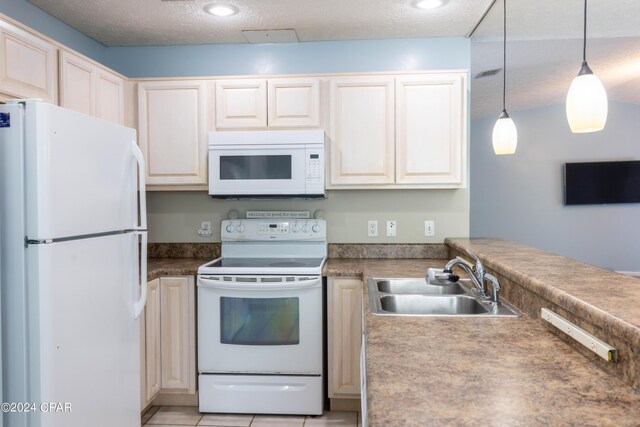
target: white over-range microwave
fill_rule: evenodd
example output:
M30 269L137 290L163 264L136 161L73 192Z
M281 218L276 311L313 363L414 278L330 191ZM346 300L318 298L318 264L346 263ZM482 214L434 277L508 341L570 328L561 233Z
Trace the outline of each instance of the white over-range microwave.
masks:
M239 131L209 132L209 194L215 198L235 199L250 198L325 198L325 133L321 130L298 130L294 131Z

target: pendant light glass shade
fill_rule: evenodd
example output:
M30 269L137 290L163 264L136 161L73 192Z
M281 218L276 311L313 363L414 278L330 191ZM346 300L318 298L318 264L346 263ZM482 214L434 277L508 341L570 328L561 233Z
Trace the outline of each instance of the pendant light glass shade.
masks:
M515 154L517 146L517 130L515 124L506 111L506 24L506 0L503 0L503 100L503 109L494 127L492 135L492 143L495 155Z
M492 138L493 148L496 155L513 154L515 153L517 146L517 130L513 121L504 110L495 124L493 130Z
M584 62L580 74L574 78L568 92L566 102L566 111L568 122L573 133L582 133L595 132L604 129L608 113L608 103L606 91L600 79L594 74L590 70ZM584 72L585 66L588 71Z
M608 112L608 102L606 92L602 83L589 67L586 60L586 39L587 17L587 0L584 0L583 52L583 58L581 67L579 72L572 82L567 94L566 105L566 112L567 118L570 128L573 133L582 133L595 132L604 129Z

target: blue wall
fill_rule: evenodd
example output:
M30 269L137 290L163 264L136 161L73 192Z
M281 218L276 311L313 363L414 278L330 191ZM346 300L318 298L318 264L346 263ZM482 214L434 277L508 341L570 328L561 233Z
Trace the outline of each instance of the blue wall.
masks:
M24 0L0 0L0 12L61 43L99 62L103 62L105 52L107 48L103 45L90 38L45 12Z
M111 47L106 50L105 65L131 78L238 75L279 74L382 71L392 71L438 69L468 69L470 65L470 41L463 38L432 38L426 39L363 40L347 41L310 42L283 44L237 44L141 47Z
M582 134L571 134L566 118L564 104L527 110L509 111L518 129L518 147L514 156L494 156L491 141L491 136L496 117L473 119L470 145L471 171L470 179L471 201L470 232L472 237L501 237L606 268L625 271L640 271L640 228L637 223L640 216L640 204L626 204L565 206L563 202L562 164L568 162L622 160L640 160L637 137L640 133L640 106L609 101L608 117L605 129L601 132Z

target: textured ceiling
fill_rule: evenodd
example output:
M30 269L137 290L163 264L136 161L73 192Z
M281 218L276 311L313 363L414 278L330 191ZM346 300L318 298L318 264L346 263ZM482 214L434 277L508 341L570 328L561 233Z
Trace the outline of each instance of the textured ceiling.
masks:
M507 43L507 112L547 105L564 103L568 89L572 80L577 74L581 63L582 39L567 39L563 40L521 41ZM640 104L640 38L607 38L590 40L588 44L587 60L594 73L601 79L607 91L609 100ZM492 115L498 116L502 108L502 72L492 76L479 79L473 79L479 72L495 68L502 68L502 44L498 42L472 43L471 72L471 105L472 117Z
M583 0L542 0L538 1L508 0L507 5L507 108L509 112L565 102L567 91L581 64ZM602 81L607 91L609 100L621 102L640 104L640 0L591 0L588 4L588 29L587 61L594 72ZM473 36L471 63L471 117L498 116L502 108L502 72L486 78L473 79L479 72L502 67L502 1L498 0L477 29Z
M412 0L220 0L238 7L241 13L230 18L214 17L203 12L203 6L215 0L27 0L106 46L129 46L228 43L246 43L241 30L295 29L300 41L401 38L410 37L458 37L468 35L492 0L450 0L444 7L429 11L417 10L411 6ZM507 109L513 111L564 102L568 88L580 65L583 0L508 0ZM610 100L640 104L640 0L590 0L589 7L587 59L592 69L603 81ZM501 110L502 72L482 79L472 79L479 72L502 67L502 0L497 0L473 34L471 48L471 117L498 115Z
M129 46L226 43L246 43L241 30L295 29L300 41L400 38L413 37L463 36L472 28L491 0L451 0L443 7L433 10L419 10L411 6L411 0L187 0L175 1L141 0L28 0L33 4L94 39L108 46ZM241 12L237 15L226 18L212 16L203 11L203 5L214 2L221 2L235 5Z

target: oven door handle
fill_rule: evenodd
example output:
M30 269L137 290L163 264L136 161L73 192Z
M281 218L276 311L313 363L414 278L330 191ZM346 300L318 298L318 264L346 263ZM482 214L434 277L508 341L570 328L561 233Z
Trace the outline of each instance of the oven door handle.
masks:
M214 278L210 278L198 277L198 286L203 288L232 290L256 290L258 291L267 290L271 291L276 290L294 290L314 288L322 286L322 280L321 276L302 279L290 282L246 282L226 281Z

